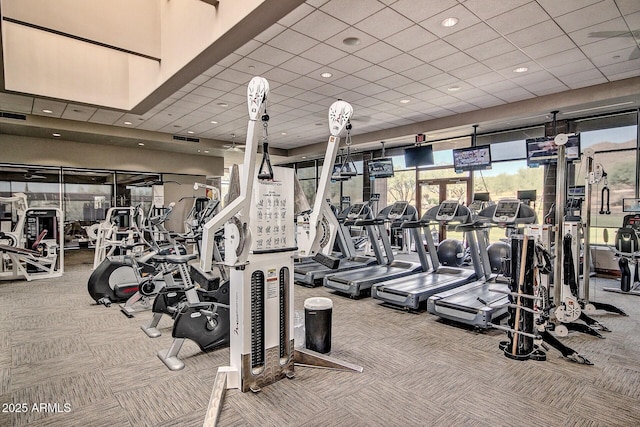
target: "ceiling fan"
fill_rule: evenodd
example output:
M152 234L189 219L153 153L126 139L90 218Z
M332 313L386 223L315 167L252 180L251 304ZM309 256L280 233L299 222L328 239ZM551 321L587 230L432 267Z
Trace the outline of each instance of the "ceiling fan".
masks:
M46 179L46 176L42 175L40 175L33 173L36 171L28 169L24 175L23 174L24 179L29 180L42 180Z
M236 146L235 139L235 134L236 133L232 134L231 144L227 144L223 145L224 149L225 147L227 151L232 151L239 152L243 151L243 148L241 147Z
M629 31L604 31L592 32L587 35L590 37L602 38L621 37L631 37L637 41L640 37L640 29ZM629 57L628 60L634 60L640 58L640 48L636 45Z

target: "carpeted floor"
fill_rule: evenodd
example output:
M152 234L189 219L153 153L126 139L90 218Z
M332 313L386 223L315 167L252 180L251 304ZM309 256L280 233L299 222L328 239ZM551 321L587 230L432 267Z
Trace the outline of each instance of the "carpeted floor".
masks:
M482 334L445 323L425 312L413 313L390 309L371 299L354 300L333 294L324 288L311 289L295 286L296 310L301 310L305 299L312 296L329 296L334 302L332 355L365 367L362 374L296 367L296 379L280 381L257 394L228 391L219 425L228 426L542 426L640 426L640 298L602 292L601 286L618 286L614 280L593 279L592 299L617 305L629 313L630 317L603 314L596 317L613 330L603 339L575 334L563 340L591 359L595 366L578 365L565 360L553 349L545 362L518 362L505 358L497 348L505 334L494 330ZM161 323L162 337L150 339L138 328L152 316L147 312L129 320L115 306L108 308L94 305L86 290L92 253L67 252L67 271L63 278L28 282L0 282L0 426L201 426L218 366L228 364L228 349L202 355L195 344L188 342L180 354L187 366L183 371L171 372L156 358L156 352L171 345L171 323L167 317Z

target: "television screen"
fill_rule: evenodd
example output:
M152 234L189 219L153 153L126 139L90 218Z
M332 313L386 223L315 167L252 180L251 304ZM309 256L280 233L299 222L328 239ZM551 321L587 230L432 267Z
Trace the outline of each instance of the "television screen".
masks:
M433 150L431 145L426 146L418 146L405 149L404 153L405 163L405 167L416 167L433 165L434 163Z
M527 163L529 167L536 167L540 165L548 164L557 162L557 154L558 148L554 141L554 137L546 137L542 138L526 139ZM569 135L567 143L565 145L565 153L567 161L574 161L580 158L580 134Z
M623 212L629 212L636 213L640 212L640 199L636 198L623 198Z
M391 158L380 158L376 159L368 160L368 169L370 178L386 178L394 176L394 172L392 160Z
M458 173L467 171L491 169L491 159L490 148L487 144L486 146L475 147L456 149L453 150L453 156L454 170Z
M490 193L488 192L475 192L473 196L473 201L483 201L487 202L490 201Z
M521 190L517 191L517 199L521 200L522 201L535 202L537 197L537 190Z

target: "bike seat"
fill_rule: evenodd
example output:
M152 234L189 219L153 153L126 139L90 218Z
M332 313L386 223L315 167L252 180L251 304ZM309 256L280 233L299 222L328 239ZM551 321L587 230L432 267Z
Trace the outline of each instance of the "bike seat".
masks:
M188 254L182 255L176 254L173 254L169 255L164 255L164 261L171 264L185 264L190 261L197 258L199 256L196 254Z

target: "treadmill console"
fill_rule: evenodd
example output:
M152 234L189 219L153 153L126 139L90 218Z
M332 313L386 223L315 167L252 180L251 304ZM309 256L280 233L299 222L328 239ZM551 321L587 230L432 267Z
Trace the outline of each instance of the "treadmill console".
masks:
M630 215L626 215L624 218L623 223L623 227L629 227L633 228L637 231L640 231L640 214L634 214Z
M459 204L458 201L443 201L440 205L437 213L435 219L438 221L449 221L453 220L457 213Z
M505 199L498 201L496 206L492 221L496 223L514 223L517 219L520 208L521 202L516 199Z
M347 215L347 219L349 219L353 220L358 218L362 213L364 208L364 204L360 203L359 203L352 205Z
M395 220L399 219L404 215L406 211L408 206L408 202L404 201L399 201L401 202L395 202L392 206L387 217L390 220Z

